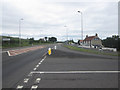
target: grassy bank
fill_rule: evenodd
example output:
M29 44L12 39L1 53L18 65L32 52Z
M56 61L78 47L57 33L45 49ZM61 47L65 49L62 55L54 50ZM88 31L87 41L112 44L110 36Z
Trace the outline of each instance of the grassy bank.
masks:
M22 46L21 47L28 46L41 45L52 44L54 43L34 43L32 44L24 43L20 45ZM4 49L5 48L9 48L20 47L19 44L9 44L11 45L7 44L1 47Z
M119 55L116 53L108 53L101 51L94 50L88 49L80 48L73 46L67 45L63 45L64 47L74 50L84 52L96 54L106 55L117 56Z

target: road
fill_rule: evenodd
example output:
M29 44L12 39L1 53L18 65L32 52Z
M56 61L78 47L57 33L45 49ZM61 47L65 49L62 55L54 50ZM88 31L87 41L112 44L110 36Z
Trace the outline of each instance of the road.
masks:
M118 77L118 58L113 56L110 56L98 55L86 53L70 50L64 47L60 44L56 44L52 45L49 45L39 49L27 52L14 56L8 56L7 52L2 53L3 59L2 66L3 64L3 88L15 88L19 89L24 88L30 88L34 89L39 88L118 88L118 80L120 80ZM50 55L46 54L49 47L52 48L52 54ZM58 49L54 49L54 46L58 47L56 48Z

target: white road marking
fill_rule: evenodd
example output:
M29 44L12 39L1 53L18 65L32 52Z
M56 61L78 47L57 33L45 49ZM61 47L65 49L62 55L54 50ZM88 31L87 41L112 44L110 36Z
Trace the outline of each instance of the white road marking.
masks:
M46 57L45 55L44 60Z
M44 56L48 53L44 53L43 56Z
M24 81L24 83L27 83L29 80L29 78L25 78Z
M120 73L120 71L44 71L46 72L40 71L35 71L31 72L31 73L35 74L33 73L38 73L43 74L41 73L46 74L57 74L61 73L72 74L73 73L74 74L75 73L80 74L84 73L82 74L86 74L87 72L87 74L98 73Z
M32 69L34 70L38 69L36 68Z
M10 56L11 56L9 51L7 51L9 57Z
M42 62L38 63L40 66L41 63Z
M36 85L34 85L30 88L33 89L37 89L39 87Z
M43 59L39 62L43 62L45 60Z
M37 78L35 82L38 83L40 82L41 78Z
M31 71L28 75L28 76L32 76L32 72Z
M39 67L39 65L35 66L38 67Z
M18 84L17 89L22 89L24 87L19 85Z

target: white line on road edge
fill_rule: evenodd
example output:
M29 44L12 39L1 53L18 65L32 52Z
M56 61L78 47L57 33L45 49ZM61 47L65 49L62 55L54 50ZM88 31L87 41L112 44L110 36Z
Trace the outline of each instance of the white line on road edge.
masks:
M41 73L46 74L58 74L63 73L70 74L74 73L73 74L75 73L80 74L84 73L82 74L86 74L87 72L87 74L98 73L120 73L120 71L43 71L45 72L41 71L35 71L31 72L33 74L38 73L43 74Z
M10 56L11 56L9 51L7 51L9 57Z

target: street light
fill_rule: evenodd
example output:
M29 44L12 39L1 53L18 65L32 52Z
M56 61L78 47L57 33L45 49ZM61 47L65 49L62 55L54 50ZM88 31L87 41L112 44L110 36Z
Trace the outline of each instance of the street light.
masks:
M67 26L63 26L66 27L66 38L68 42L68 37Z
M20 19L19 20L19 46L21 46L21 20L25 20L22 18Z
M81 14L81 38L83 41L83 15L81 11L79 11L77 12Z

